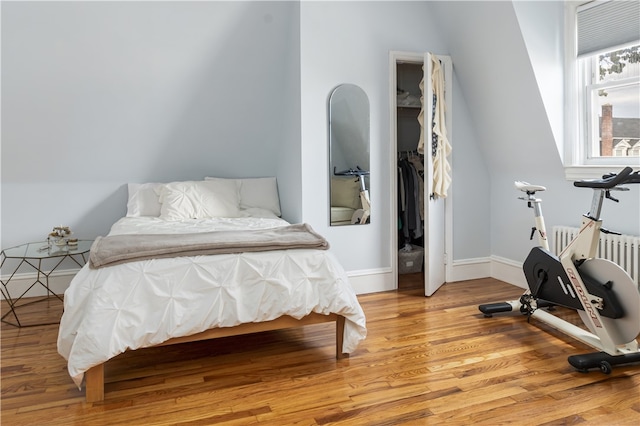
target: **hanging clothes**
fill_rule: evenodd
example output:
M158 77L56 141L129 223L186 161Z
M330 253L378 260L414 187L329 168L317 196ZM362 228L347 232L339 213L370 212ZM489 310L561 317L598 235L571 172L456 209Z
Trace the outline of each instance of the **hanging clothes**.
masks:
M424 167L423 160L419 156L414 153L409 154L408 160L414 168L416 172L418 179L418 185L419 187L418 192L418 196L419 212L421 220L424 220L424 190L425 192L424 184Z
M417 119L420 125L420 132L418 144L417 148L417 152L422 155L424 155L424 144L425 146L424 139L424 77L420 80L419 86L421 95L420 98L420 102L421 108ZM424 76L424 65L423 68L422 66Z
M432 105L432 129L431 152L433 167L432 196L446 198L451 181L451 168L447 158L453 150L448 139L445 118L446 110L444 82L444 74L440 61L436 55L431 55L432 69L431 79L433 92ZM419 154L425 154L424 118L424 77L419 84L421 92L421 108L418 118L420 125L420 135L417 150Z
M414 154L415 158L408 158L402 155L398 162L398 213L399 235L399 248L403 246L423 237L423 211L422 207L424 203L423 167L418 157ZM414 165L417 161L420 165L418 166Z
M452 150L447 134L445 117L446 112L444 78L444 73L442 69L440 61L435 55L431 55L432 61L432 83L434 98L433 134L437 136L434 150L433 167L434 172L433 181L433 193L435 197L446 197L448 189L451 183L451 169L448 158Z

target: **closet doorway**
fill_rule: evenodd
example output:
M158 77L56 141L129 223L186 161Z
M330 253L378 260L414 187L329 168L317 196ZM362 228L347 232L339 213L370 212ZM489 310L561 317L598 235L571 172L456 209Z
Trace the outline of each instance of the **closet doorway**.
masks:
M432 81L433 70L431 53L390 52L391 153L391 188L396 190L392 200L392 236L397 236L397 249L392 263L397 285L408 278L414 283L417 276L423 276L425 296L430 296L447 280L451 263L451 246L452 190L448 188L446 196L434 196L434 159L437 138L433 138L434 109ZM450 57L438 55L436 59L444 78L444 101L446 112L443 125L449 142L451 141L452 91L452 70ZM423 80L423 90L419 87ZM422 137L422 147L418 148ZM445 160L452 161L449 155Z

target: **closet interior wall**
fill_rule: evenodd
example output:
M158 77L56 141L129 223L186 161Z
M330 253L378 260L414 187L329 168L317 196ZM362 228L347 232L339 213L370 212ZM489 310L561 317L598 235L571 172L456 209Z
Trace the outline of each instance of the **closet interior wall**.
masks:
M421 109L421 94L420 85L423 75L423 63L398 62L396 66L397 96L397 159L398 185L397 192L398 214L398 252L400 260L405 260L398 263L400 273L418 272L422 271L422 261L413 265L420 269L403 270L402 265L407 265L406 258L412 250L417 260L424 244L424 223L422 218L424 202L423 198L424 190L422 182L424 177L424 159L417 151L420 135L420 124L417 119Z

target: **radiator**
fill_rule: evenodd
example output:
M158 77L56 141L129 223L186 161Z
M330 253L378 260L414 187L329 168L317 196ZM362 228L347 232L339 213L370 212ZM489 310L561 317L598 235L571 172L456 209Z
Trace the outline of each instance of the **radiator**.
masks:
M597 252L597 256L611 261L622 267L640 287L640 237L629 235L617 235L601 233ZM555 226L553 229L552 251L558 255L578 233L579 229L574 227L560 226Z

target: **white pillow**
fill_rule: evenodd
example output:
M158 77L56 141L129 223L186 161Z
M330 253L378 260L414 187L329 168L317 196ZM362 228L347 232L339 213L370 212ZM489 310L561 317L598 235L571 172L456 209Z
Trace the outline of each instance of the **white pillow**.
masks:
M166 184L161 187L160 196L161 207L160 218L167 220L197 219L204 218L227 217L240 217L237 187L233 181L186 181Z
M141 184L135 183L129 183L128 188L127 217L151 216L156 217L160 216L161 205L156 190L165 184L159 183L145 183Z
M263 218L278 219L279 217L274 214L272 210L255 207L251 207L253 208L241 209L240 212L241 217L254 218Z
M267 177L265 178L250 178L240 179L240 207L245 209L254 207L268 209L278 216L281 216L276 177Z
M260 208L269 210L279 217L281 216L281 212L277 186L277 181L275 177L252 178L232 179L209 177L204 178L208 181L234 181L237 185L240 202L239 205L241 209Z

